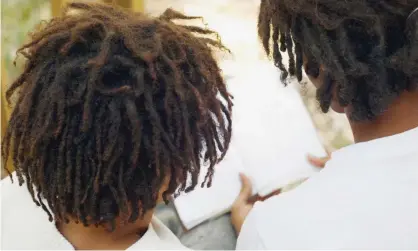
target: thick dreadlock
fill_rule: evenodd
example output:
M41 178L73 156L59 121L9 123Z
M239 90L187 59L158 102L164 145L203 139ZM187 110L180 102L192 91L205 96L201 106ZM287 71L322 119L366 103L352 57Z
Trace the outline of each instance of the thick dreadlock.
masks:
M262 0L260 9L258 25L258 32L267 53L273 57L276 66L283 72L282 77L284 81L290 76L296 76L298 80L302 81L303 56L307 58L306 73L314 77L318 77L320 64L324 69L324 82L317 92L317 97L323 111L327 112L330 106L331 100L335 99L343 106L351 105L353 109L350 118L356 120L371 120L387 109L389 105L402 91L411 90L417 87L418 68L418 15L413 15L407 20L408 15L418 6L418 0L387 1L361 0L346 1L334 0ZM283 63L283 54L287 50L290 65L287 69Z
M169 194L181 191L191 191L197 184L202 161L208 163L209 170L202 185L211 183L214 165L222 159L228 148L231 136L231 99L213 55L213 48L225 49L218 40L213 40L206 36L216 33L204 28L175 24L173 20L195 19L169 9L158 18L152 18L142 14L135 14L107 5L76 2L68 5L62 16L42 24L31 36L31 41L17 51L28 60L22 74L11 86L7 93L9 99L16 90L20 90L2 146L2 157L6 162L11 155L20 185L26 183L35 203L43 208L49 215L51 220L67 222L72 218L86 225L110 224L114 226L116 216L134 222L155 206L162 184L169 179L169 185L163 196L166 202ZM187 176L191 176L192 184L186 185Z

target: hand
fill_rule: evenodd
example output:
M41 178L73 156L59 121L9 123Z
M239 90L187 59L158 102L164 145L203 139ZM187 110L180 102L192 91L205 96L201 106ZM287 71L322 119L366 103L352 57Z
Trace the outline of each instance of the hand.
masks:
M242 183L242 187L240 193L234 203L231 209L231 221L234 228L237 234L239 234L245 219L246 218L253 207L254 201L249 201L252 196L252 186L250 181L248 177L245 175L241 173L240 178Z
M311 155L308 155L307 160L308 158L309 163L315 167L320 168L324 168L326 164L330 159L331 157L329 153L327 157L320 158L316 157L315 157Z
M271 197L280 193L280 190L274 192L266 197L252 196L252 187L250 179L245 175L241 173L240 178L242 183L242 187L240 193L234 203L231 209L231 221L234 228L237 234L239 234L242 226L246 218L253 207L254 203L257 201L263 201ZM330 159L330 154L326 157L320 158L309 155L308 160L312 165L318 168L324 168L326 164Z

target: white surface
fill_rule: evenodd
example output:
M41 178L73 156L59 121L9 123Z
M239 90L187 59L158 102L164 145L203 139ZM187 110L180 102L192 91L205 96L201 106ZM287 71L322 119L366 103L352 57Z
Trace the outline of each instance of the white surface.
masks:
M206 220L224 213L229 210L241 187L238 174L241 171L247 174L253 182L254 192L264 196L294 181L311 176L317 171L307 163L306 156L309 153L319 156L327 155L317 136L312 122L299 94L294 86L284 87L280 82L278 71L269 64L254 64L235 69L229 69L235 77L228 81L229 90L234 97L233 124L233 136L230 149L225 160L217 166L212 187L203 189L199 188L189 194L183 195L175 200L175 205L182 223L187 229L191 229Z
M206 220L223 214L229 211L233 202L239 193L241 185L238 173L244 170L241 161L234 147L232 146L225 158L216 168L215 174L213 178L213 183L211 188L201 188L199 184L192 193L184 194L174 200L175 205L180 219L186 229L191 229Z
M1 200L1 224L2 232L0 246L0 250L74 250L74 248L61 234L57 229L54 222L48 222L48 217L41 207L37 207L33 201L25 185L21 187L17 184L17 178L14 174L14 179L15 183L12 183L8 177L0 182ZM148 229L146 233L135 243L126 250L187 250L170 230L155 217L153 217Z
M249 78L242 84L234 79L231 84L232 90L235 95L234 127L235 141L245 167L252 178L254 187L261 196L265 196L277 189L297 180L314 174L316 170L308 164L306 157L308 153L318 156L327 156L316 133L315 128L299 94L292 84L286 88L280 83L278 77L264 79L258 76L269 76L268 74L276 73L275 68L270 71L262 72L253 79Z
M237 250L256 249L323 249L418 249L418 199L417 195L418 187L418 128L405 133L364 143L355 144L334 152L331 159L320 173L290 192L272 198L262 203L257 203L245 222L238 240Z

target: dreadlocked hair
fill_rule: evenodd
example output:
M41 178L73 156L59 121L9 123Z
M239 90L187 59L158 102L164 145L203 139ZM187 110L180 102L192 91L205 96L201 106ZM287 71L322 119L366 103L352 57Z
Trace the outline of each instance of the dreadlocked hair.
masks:
M300 83L302 79L302 70L305 56L305 72L312 77L319 77L320 65L324 72L324 82L317 92L317 98L323 112L328 112L332 99L338 101L343 107L352 106L351 119L357 121L371 120L382 114L400 93L416 89L418 73L418 17L416 13L408 18L409 14L418 6L418 0L379 1L369 0L355 0L351 1L329 0L261 0L258 24L258 33L267 54L273 58L275 64L282 72L282 79L286 84L290 78L295 77ZM289 58L288 68L283 62L286 50Z
M26 183L35 203L47 212L51 220L67 222L72 219L85 225L114 224L117 216L133 223L156 205L160 190L170 180L163 197L167 203L169 195L192 191L197 184L202 165L208 165L206 177L202 184L210 186L215 164L221 161L227 150L231 139L231 122L232 98L228 92L220 70L214 57L215 49L226 49L219 40L210 38L216 33L206 28L176 24L176 20L196 19L169 9L156 19L140 13L133 13L109 5L75 2L67 5L61 16L39 26L30 36L30 41L17 51L26 58L26 64L22 74L12 84L7 92L8 101L18 89L16 103L2 144L2 156L5 161L12 159L20 185Z

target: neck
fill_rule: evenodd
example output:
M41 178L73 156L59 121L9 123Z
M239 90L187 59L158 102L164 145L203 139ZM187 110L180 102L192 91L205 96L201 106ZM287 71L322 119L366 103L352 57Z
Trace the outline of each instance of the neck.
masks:
M153 212L148 212L143 219L137 220L136 222L123 224L119 219L115 220L116 224L115 230L111 232L106 227L102 226L97 227L93 226L85 227L82 223L78 224L71 220L68 224L62 223L57 223L57 228L61 233L73 246L77 250L124 250L128 248L140 239L143 234L147 231L152 218Z
M383 114L371 121L363 122L357 122L349 121L353 132L355 143L363 142L398 134L418 127L418 92L404 92L395 100Z

